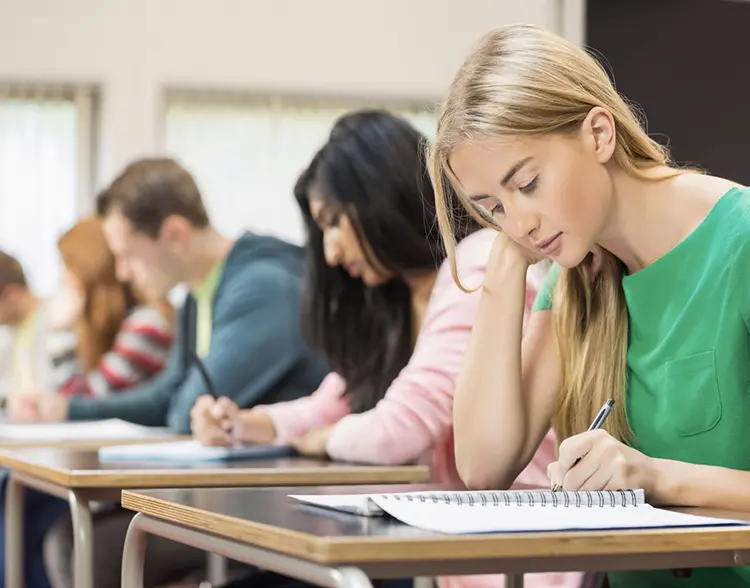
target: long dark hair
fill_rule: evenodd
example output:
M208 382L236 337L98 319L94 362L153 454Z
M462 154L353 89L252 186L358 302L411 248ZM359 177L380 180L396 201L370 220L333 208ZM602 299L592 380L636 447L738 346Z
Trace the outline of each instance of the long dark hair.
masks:
M385 111L367 110L344 115L335 124L328 139L298 180L294 192L301 209L308 233L306 281L302 305L302 330L309 344L324 354L331 369L345 378L351 411L362 412L374 407L411 357L413 346L411 294L403 276L436 270L446 256L437 225L433 190L425 164L426 138L404 120ZM378 287L368 287L339 267L326 265L323 243L323 233L310 214L309 195L312 186L326 205L348 216L362 244L366 243L378 263L396 276ZM478 226L466 216L456 201L456 217L465 220L457 229L460 238L474 231Z

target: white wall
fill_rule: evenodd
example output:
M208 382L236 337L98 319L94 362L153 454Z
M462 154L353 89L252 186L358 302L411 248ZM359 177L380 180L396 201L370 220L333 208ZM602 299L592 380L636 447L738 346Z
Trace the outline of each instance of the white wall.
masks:
M73 82L98 84L102 91L98 184L104 182L132 157L154 153L158 148L163 91L166 86L236 89L267 93L279 91L320 95L438 99L473 41L491 28L511 22L535 23L556 30L580 43L583 29L583 0L287 0L0 0L0 81Z

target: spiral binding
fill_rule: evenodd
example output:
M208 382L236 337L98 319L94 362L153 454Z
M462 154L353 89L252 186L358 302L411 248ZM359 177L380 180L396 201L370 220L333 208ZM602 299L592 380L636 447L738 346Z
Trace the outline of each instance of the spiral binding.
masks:
M500 492L440 493L400 494L384 495L384 499L392 499L398 501L418 502L462 506L489 506L559 508L625 507L638 505L638 498L634 490L600 491L555 492L549 491L504 491Z

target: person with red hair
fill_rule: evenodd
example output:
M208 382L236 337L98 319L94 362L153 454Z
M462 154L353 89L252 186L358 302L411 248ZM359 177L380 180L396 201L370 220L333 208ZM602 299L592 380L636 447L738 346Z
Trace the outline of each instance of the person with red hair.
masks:
M172 341L172 308L167 301L144 302L130 285L117 281L115 261L105 239L100 220L94 216L80 221L60 238L58 246L64 268L63 274L64 290L52 313L53 331L48 339L52 366L52 379L57 391L66 396L81 395L99 397L126 390L151 378L164 368Z

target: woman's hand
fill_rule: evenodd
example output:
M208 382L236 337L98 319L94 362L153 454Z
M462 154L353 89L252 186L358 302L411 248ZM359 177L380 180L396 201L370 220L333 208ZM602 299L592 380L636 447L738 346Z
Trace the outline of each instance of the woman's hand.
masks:
M57 422L66 420L68 412L68 399L59 394L45 393L19 392L8 397L7 409L10 420L17 422Z
M226 397L215 399L211 396L205 395L198 398L191 411L191 430L194 436L205 445L220 446L227 446L239 443L252 444L265 444L273 442L277 436L274 424L264 411L251 409L241 410L235 402Z
M659 471L655 461L638 451L616 440L605 431L600 429L579 434L564 440L560 446L558 460L548 466L548 476L553 487L557 486L566 491L594 490L644 489L648 498L653 495L657 486Z
M198 440L205 445L212 446L228 446L234 444L240 437L242 430L239 406L227 397L216 399L209 395L204 395L199 397L191 410L191 431Z
M490 255L490 265L497 263L515 262L524 264L528 267L546 259L546 258L540 251L528 248L511 239L505 232L500 232L495 239Z
M83 293L78 289L66 285L58 296L52 300L50 314L53 328L60 330L72 329L76 322L83 312L85 301Z
M325 457L327 444L334 425L329 425L310 430L305 434L290 441L290 444L302 455L310 457Z

